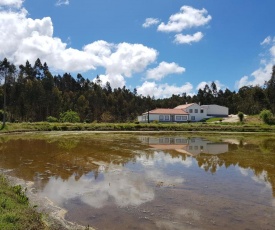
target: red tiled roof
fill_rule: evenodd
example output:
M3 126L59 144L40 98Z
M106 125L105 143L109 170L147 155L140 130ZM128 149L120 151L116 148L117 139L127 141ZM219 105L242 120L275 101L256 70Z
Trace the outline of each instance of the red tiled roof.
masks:
M160 109L156 109L149 111L149 114L163 114L178 115L187 115L189 114L184 111L180 109L170 109L158 108ZM144 113L145 114L148 112Z

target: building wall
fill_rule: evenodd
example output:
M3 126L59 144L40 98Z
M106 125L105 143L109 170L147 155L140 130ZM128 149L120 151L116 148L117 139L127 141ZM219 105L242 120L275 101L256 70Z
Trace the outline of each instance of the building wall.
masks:
M180 115L150 114L149 112L149 120L150 122L154 121L167 122L176 122L199 121L203 119L216 116L219 117L224 117L228 116L228 108L223 106L215 105L203 105L201 106L195 103L183 110L188 113L190 114L188 115ZM143 122L148 122L148 115L143 113L142 117L138 117L138 121ZM182 116L182 119L177 119L178 117L176 116ZM169 116L169 119L166 119L165 116ZM163 116L163 119L160 119L160 116Z
M201 106L197 104L194 104L190 106L184 110L189 113L189 120L192 121L199 121L207 117L207 111L206 109L201 107Z
M178 115L160 114L150 114L149 112L149 121L151 122L155 121L164 122L187 122L189 119L188 115ZM141 116L138 117L138 121L143 122L148 122L148 114Z
M150 122L155 121L159 121L159 114L150 114L149 112L149 120ZM170 115L169 118L170 119ZM170 121L171 120L169 120L169 121Z
M202 107L207 107L207 115L210 116L228 116L228 108L223 106L215 105L207 105Z

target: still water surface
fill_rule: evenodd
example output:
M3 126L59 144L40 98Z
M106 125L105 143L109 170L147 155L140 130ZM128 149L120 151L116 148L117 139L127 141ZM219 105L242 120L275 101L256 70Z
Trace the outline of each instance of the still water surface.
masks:
M66 219L85 226L90 225L97 229L275 229L275 137L243 136L236 137L230 136L216 136L200 137L189 134L160 134L156 135L148 134L122 134L100 133L96 134L82 133L49 133L42 136L30 135L0 137L0 169L12 169L10 175L29 181L33 181L37 192L39 196L49 198L57 205L67 210Z

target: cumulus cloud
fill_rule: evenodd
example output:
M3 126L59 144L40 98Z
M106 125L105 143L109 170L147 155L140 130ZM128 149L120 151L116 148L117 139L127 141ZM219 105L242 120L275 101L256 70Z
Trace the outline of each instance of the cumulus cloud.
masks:
M60 205L70 199L74 199L79 198L83 202L92 207L97 208L101 208L110 204L111 199L117 206L124 207L132 205L134 207L153 200L155 195L152 188L148 187L141 175L135 175L121 169L119 175L112 173L104 173L104 180L98 181L93 177L89 177L89 175L83 175L77 182L72 175L68 180L64 181L60 178L51 178L45 187L41 195L48 197ZM108 166L111 168L114 166L110 165Z
M202 82L201 82L197 85L196 90L202 89L202 90L204 89L206 84L210 87L211 87L212 82L210 81L206 82L204 81ZM217 85L216 86L218 91L222 89L223 90L227 87L218 80L217 80L213 82Z
M74 72L83 72L102 68L106 71L100 75L102 83L110 82L113 88L122 87L126 84L126 78L131 78L134 74L145 73L149 79L159 80L170 74L178 74L182 73L186 70L175 63L170 63L162 62L154 69L147 70L149 65L156 62L158 51L142 44L132 44L124 42L116 44L101 40L95 41L86 45L81 49L76 49L69 47L67 43L58 38L53 35L54 28L53 23L50 17L46 17L39 19L28 18L28 11L21 7L15 10L7 10L4 8L0 8L0 58L6 57L16 65L23 64L28 60L30 63L34 63L37 58L51 66L53 71ZM139 93L146 95L153 95L156 97L165 97L173 94L190 93L192 86L189 82L182 86L177 86L165 84L158 85L154 82L145 82L139 88ZM23 1L14 0L4 4L14 4L20 6ZM154 93L150 92L154 89Z
M167 23L161 22L160 24L160 20L155 18L147 18L142 26L145 28L149 27L152 25L158 24L157 31L170 33L171 32L177 33L175 36L174 42L177 44L189 44L193 42L199 42L204 36L202 32L197 32L193 34L184 34L180 33L185 30L202 26L206 25L210 22L212 18L204 8L200 10L194 8L190 6L182 6L179 12L175 14L171 15Z
M205 25L210 22L212 18L208 13L206 9L199 10L189 6L182 6L180 10L180 12L170 16L169 20L166 24L162 22L158 27L158 31L165 32L176 32L178 33L183 31L183 30L201 26Z
M162 98L169 97L174 94L176 95L184 93L191 94L192 94L192 90L193 88L192 84L188 82L185 84L181 86L170 85L166 83L164 84L159 84L159 85L154 82L151 82L145 81L142 85L137 87L137 90L138 94L141 94L145 96L153 96L156 98Z
M203 36L202 32L196 32L195 34L191 35L187 34L187 35L180 34L176 34L175 37L175 38L174 42L178 44L189 44L193 42L198 42L202 39L204 35Z
M69 0L58 0L56 3L57 6L65 5L69 5Z
M147 28L153 25L159 24L160 20L156 18L147 18L143 24L141 25L145 28Z
M142 71L150 64L156 60L158 53L155 49L149 48L141 44L121 43L114 47L115 51L107 58L105 58L103 66L105 67L108 74L112 73L113 74L122 74L127 77L131 77L133 73L137 73Z
M107 82L109 82L112 88L116 88L120 87L121 88L126 85L126 83L125 78L121 75L113 75L111 76L107 74L108 75L99 75L100 81L101 79L102 86L105 86ZM93 80L95 83L96 79L96 78L94 78Z
M45 62L56 71L77 72L83 72L96 69L101 67L105 69L105 73L101 78L114 84L114 86L123 86L125 83L124 77L132 77L133 74L145 71L150 64L156 61L158 53L155 49L139 44L130 44L125 42L117 44L109 43L102 40L96 41L86 45L80 50L68 47L68 45L59 38L53 36L53 24L51 18L47 17L40 19L36 19L28 18L28 12L22 8L15 11L1 9L0 20L0 54L1 58L6 57L17 65L25 63L27 59L33 64L38 57L43 62Z
M0 7L2 6L11 7L20 8L22 5L24 1L25 0L0 0Z
M150 157L143 155L136 157L136 162L140 163L145 167L150 167L155 166L156 168L160 166L163 168L170 166L168 165L180 164L188 168L192 166L193 162L191 157L186 157L188 158L184 159L180 156L176 157L172 157L170 154L166 154L162 151L154 151L153 155L149 156Z
M253 72L252 72L250 76L244 75L240 80L236 81L235 86L235 88L239 89L240 88L247 85L251 86L255 86L257 85L262 86L264 85L266 81L270 80L273 65L275 65L275 36L273 39L271 36L267 36L269 37L265 38L261 45L267 45L265 46L268 50L269 51L267 53L261 61L261 65L258 69Z
M155 69L150 69L147 71L146 78L149 79L160 80L168 75L173 74L180 74L184 72L185 72L185 68L181 67L177 64L173 62L172 63L162 62L161 62L158 67L154 68Z

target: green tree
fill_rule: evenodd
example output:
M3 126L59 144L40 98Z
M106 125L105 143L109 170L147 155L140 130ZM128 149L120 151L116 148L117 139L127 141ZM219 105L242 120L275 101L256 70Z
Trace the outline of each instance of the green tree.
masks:
M11 64L5 57L3 61L0 61L0 79L4 80L4 86L3 99L4 97L3 104L3 123L2 127L5 127L6 119L6 114L7 90L7 82L12 78L16 71L16 67L12 64Z
M82 121L85 119L87 112L86 112L89 107L89 101L87 100L86 99L84 95L81 95L77 100L77 105L76 103L77 110Z
M272 72L271 79L267 82L266 87L267 97L269 101L271 110L272 110L272 113L275 114L275 64L272 69Z
M77 112L70 110L68 111L67 111L63 113L60 114L60 121L62 122L66 122L73 123L80 122L80 118Z

